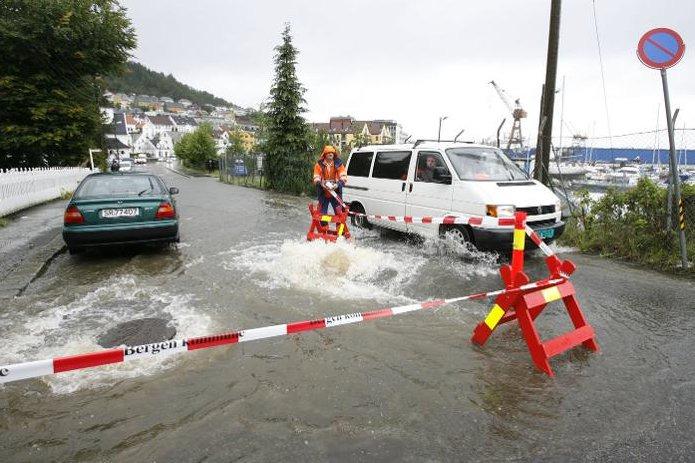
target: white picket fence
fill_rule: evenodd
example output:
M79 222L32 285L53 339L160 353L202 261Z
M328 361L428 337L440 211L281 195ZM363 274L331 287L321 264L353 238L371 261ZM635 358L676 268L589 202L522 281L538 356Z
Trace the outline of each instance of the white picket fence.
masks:
M63 192L75 190L81 180L91 172L89 168L73 167L58 167L54 168L14 169L7 171L0 171L0 217L7 215L43 202L59 198Z

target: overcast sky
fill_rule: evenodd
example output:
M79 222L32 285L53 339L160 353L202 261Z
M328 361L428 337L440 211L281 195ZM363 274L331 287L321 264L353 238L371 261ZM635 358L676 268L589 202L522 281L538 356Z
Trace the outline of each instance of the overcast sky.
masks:
M172 74L181 81L244 106L256 107L267 98L273 75L273 47L279 44L283 23L290 21L295 44L299 50L298 75L305 87L309 122L326 121L333 115L350 115L358 119L395 119L414 137L436 137L438 117L446 114L441 136L452 137L464 127L469 138L492 136L507 111L488 82L493 78L514 98L519 98L530 116L524 122L524 135L536 133L541 86L544 80L550 0L446 0L426 2L384 0L314 1L158 0L122 0L139 36L135 59L152 69ZM695 20L695 4L690 0L595 0L603 55L610 126L613 135L656 128L658 105L663 101L659 72L645 67L636 58L636 45L643 32L660 25L677 29L689 45ZM557 87L566 75L564 136L570 130L600 136L608 133L591 0L564 0L563 5ZM668 72L673 107L682 107L678 125L695 126L695 46L690 46L680 64ZM559 132L561 93L557 93L555 135Z

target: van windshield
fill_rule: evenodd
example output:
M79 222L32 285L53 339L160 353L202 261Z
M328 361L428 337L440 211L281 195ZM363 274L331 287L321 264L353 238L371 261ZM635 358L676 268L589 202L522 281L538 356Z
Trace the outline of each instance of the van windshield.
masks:
M450 148L445 150L453 166L461 180L492 181L527 180L525 173L498 149L490 147L463 147L459 148Z

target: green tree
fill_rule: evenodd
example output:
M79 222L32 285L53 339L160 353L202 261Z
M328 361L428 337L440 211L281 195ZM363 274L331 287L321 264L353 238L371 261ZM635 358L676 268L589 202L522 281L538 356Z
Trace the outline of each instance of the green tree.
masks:
M324 130L319 130L315 132L312 131L310 139L309 147L313 157L317 159L319 158L321 154L324 147L331 144L329 134Z
M135 35L125 11L116 0L3 0L0 4L0 41L2 48L0 55L0 167L55 165L73 165L86 160L89 147L102 146L102 121L98 109L103 89L102 75L119 73L136 43Z
M216 148L212 127L208 124L201 124L194 132L184 135L177 143L174 148L176 156L183 160L184 164L191 167L203 168L207 159L213 159L217 157Z
M240 131L236 130L230 132L229 139L229 145L226 150L226 154L235 155L247 154L247 151L243 141L243 137Z
M176 100L187 99L198 105L233 106L230 102L204 91L197 90L180 82L171 74L167 75L154 71L139 63L131 61L127 63L127 67L124 73L116 75L110 75L105 78L106 88L113 92L131 93L170 97Z
M305 90L296 77L296 58L299 51L293 46L289 25L286 26L282 34L282 44L275 48L275 79L270 92L271 96L267 114L267 140L264 146L267 156L267 187L274 190L298 194L307 190L310 184L312 163L308 143L310 134L302 113L306 111L304 107L305 101L303 97Z

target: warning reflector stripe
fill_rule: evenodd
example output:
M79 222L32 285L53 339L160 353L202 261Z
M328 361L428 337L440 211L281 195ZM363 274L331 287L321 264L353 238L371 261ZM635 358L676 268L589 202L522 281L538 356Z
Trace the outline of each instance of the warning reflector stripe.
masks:
M68 371L92 367L123 362L124 358L124 350L120 348L91 353L55 358L53 361L53 369L55 373Z
M513 238L513 250L524 250L525 241L526 235L524 230L515 229L514 231Z
M498 304L494 304L492 308L487 316L483 322L492 330L496 327L500 320L503 316L505 312Z
M549 288L548 288L541 291L541 293L546 303L552 302L558 300L562 298L562 296L557 286Z

